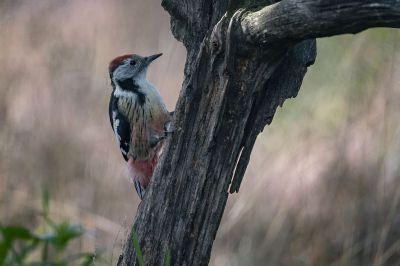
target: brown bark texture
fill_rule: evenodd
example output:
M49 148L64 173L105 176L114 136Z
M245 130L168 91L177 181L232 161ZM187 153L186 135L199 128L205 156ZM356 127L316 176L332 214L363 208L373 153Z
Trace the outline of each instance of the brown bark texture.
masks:
M373 27L400 27L400 0L284 0L280 1L250 0L163 0L162 5L171 16L171 30L175 37L185 45L187 52L184 83L175 110L174 133L169 136L163 154L144 199L138 209L133 228L138 236L146 265L165 265L166 254L170 254L172 265L208 265L212 247L224 210L229 193L238 192L257 136L273 119L276 109L287 99L297 95L308 66L312 65L316 56L316 38L346 33L355 33ZM127 240L118 265L138 265L131 234Z

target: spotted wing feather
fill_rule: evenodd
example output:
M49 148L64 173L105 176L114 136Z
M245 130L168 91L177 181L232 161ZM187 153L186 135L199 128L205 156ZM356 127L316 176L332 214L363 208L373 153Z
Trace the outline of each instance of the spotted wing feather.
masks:
M128 154L130 145L131 137L131 133L130 126L128 120L124 115L119 112L118 107L118 98L112 96L110 100L109 107L109 113L111 125L123 156L126 161L128 160Z
M129 123L126 117L118 111L118 99L112 95L110 100L109 107L109 112L110 122L120 148L122 154L125 160L128 161L128 156L130 146L131 136L131 131ZM136 190L141 200L144 196L145 190L141 185L139 181L134 181L135 190Z

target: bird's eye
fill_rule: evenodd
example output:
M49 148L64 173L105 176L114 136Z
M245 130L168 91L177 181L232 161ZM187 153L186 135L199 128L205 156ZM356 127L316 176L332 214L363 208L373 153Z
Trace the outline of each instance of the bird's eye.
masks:
M130 63L130 65L134 66L136 63L136 61L135 60L131 60Z

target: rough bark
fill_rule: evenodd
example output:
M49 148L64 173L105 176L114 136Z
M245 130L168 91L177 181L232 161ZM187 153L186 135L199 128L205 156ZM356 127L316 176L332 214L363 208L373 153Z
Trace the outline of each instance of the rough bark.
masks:
M256 12L248 12L242 21L243 35L249 43L259 45L268 45L274 42L297 41L312 38L325 37L347 33L357 33L368 28L377 27L392 27L396 28L400 27L400 0L360 0L356 1L348 0L335 1L331 0L286 0L263 8Z
M285 0L263 7L277 1L163 0L162 5L171 15L171 29L175 37L183 42L188 52L184 82L175 111L175 131L169 138L162 157L146 195L138 210L133 228L138 234L146 265L164 265L165 255L170 252L173 265L207 265L213 244L228 196L228 191L237 192L244 174L257 136L272 119L277 108L288 98L296 96L308 66L314 63L316 52L315 40L308 38L360 31L370 27L381 26L400 27L399 1L304 0ZM135 251L129 235L119 265L136 265Z

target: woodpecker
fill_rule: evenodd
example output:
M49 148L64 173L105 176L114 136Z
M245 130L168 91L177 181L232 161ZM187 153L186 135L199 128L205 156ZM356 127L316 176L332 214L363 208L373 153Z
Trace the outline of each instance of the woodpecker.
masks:
M110 62L109 67L109 73L111 81L112 91L109 104L109 115L112 128L123 157L127 163L129 174L133 181L138 195L142 199L153 173L163 147L165 137L172 115L167 109L160 94L153 84L146 79L146 74L149 64L163 54L157 54L145 57L134 54L128 54L117 57Z

